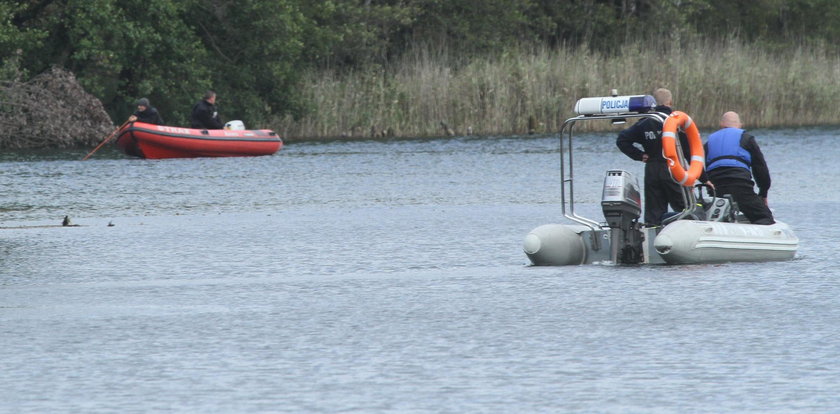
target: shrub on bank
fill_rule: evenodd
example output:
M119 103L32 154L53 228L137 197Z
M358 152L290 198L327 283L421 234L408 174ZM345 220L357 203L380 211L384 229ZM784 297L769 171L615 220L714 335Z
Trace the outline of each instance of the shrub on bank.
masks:
M680 47L678 42L655 45L635 43L614 56L595 52L585 47L531 50L489 57L460 60L429 48L419 49L387 67L343 74L329 71L310 74L305 80L304 93L311 106L309 114L297 120L287 117L274 120L274 127L292 139L340 137L412 136L522 134L534 130L541 133L557 131L564 120L572 115L573 104L581 97L607 95L614 87L621 94L648 94L657 87L666 87L674 91L675 107L690 114L701 127L714 128L721 113L730 110L739 112L749 128L835 124L840 123L840 116L835 109L840 93L840 59L825 48L801 46L783 51L764 50L734 40L723 42L695 41L692 47Z
M99 100L85 91L79 84L73 74L62 69L54 68L35 77L30 82L8 81L0 84L0 148L63 148L94 145L105 138L115 128L110 118Z

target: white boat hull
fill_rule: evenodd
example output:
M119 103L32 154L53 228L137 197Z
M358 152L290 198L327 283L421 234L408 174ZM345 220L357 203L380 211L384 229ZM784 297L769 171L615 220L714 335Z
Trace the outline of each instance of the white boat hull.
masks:
M740 223L680 220L667 225L654 239L654 248L666 263L673 264L712 263L750 261L769 261L788 260L793 258L798 248L798 239L787 224L780 222L770 225L759 225Z
M793 258L798 248L798 239L787 224L779 222L770 226L741 223L678 220L661 229L658 234L654 228L646 228L639 230L644 234L642 264L692 264L789 260ZM593 230L581 225L547 224L536 228L526 236L523 247L526 254L534 265L555 266L605 263L611 263L610 246L612 242L609 228Z

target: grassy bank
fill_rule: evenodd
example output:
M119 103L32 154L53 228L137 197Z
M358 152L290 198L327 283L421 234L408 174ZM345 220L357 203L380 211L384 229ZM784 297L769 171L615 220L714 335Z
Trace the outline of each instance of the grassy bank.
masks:
M376 72L360 72L340 75L332 72L311 73L306 79L305 93L313 106L310 115L298 120L276 119L271 126L290 139L313 138L391 136L441 136L447 133L491 135L498 134L521 134L536 126L536 132L553 132L569 116L577 99L587 96L606 96L613 87L621 94L647 94L660 85L674 91L675 107L688 113L703 127L715 127L720 114L728 110L740 112L747 128L836 124L840 123L840 82L840 59L823 48L801 47L780 52L771 52L732 41L722 45L699 42L691 47L640 44L626 48L620 56L607 56L582 49L541 50L466 61L424 49L408 55L399 62Z

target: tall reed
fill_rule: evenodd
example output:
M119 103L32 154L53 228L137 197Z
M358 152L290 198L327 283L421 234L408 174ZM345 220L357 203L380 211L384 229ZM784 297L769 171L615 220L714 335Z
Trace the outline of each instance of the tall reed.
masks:
M689 113L701 127L715 128L719 116L728 109L740 112L747 128L831 124L840 123L840 58L821 47L794 47L781 53L754 48L735 39L725 42L694 41L692 47L637 43L624 48L621 54L608 56L582 48L565 48L525 51L481 58L457 59L430 48L420 48L387 67L371 71L342 74L326 71L307 75L304 88L312 111L301 119L277 118L272 126L290 139L381 136L388 135L417 137L445 135L448 126L454 134L522 134L529 130L529 117L535 122L537 132L555 132L565 119L573 115L572 110L577 99L588 96L606 96L614 87L621 94L648 94L657 87L668 87L674 92L675 108Z

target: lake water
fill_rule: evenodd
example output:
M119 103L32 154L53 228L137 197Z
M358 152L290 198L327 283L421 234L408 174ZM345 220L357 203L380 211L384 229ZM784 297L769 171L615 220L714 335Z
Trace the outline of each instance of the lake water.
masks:
M289 144L275 156L253 158L152 160L128 159L110 148L81 163L87 151L9 152L0 155L0 403L1 413L158 412L189 413L336 413L555 413L559 412L650 413L823 413L840 411L840 275L835 262L840 236L840 190L835 171L839 133L828 129L755 131L774 176L769 200L777 218L790 224L801 240L795 261L683 266L607 266L531 267L522 250L522 239L533 227L561 221L557 137L512 137ZM605 169L622 168L642 176L642 165L626 158L613 146L614 135L590 134L576 140L577 208L584 215L601 221L598 204ZM67 215L77 227L56 227Z

